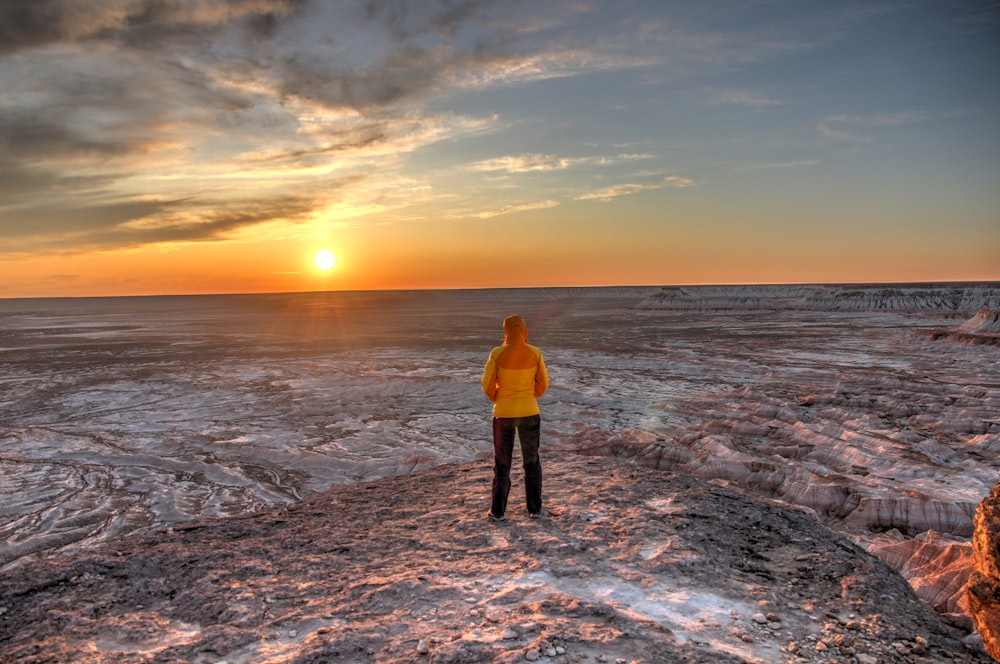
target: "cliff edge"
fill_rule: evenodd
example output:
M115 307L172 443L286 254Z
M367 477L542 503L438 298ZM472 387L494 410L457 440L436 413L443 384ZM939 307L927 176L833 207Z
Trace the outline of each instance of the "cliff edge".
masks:
M521 477L517 473L507 522L485 520L491 476L489 461L442 466L407 475L337 488L287 506L234 518L194 521L169 530L134 534L85 549L27 560L0 574L0 660L5 662L154 663L476 662L821 663L834 661L868 664L990 661L981 648L964 644L961 632L947 625L887 565L802 512L757 499L687 476L640 467L615 458L554 454L544 460L546 505L542 519L530 519L522 511Z

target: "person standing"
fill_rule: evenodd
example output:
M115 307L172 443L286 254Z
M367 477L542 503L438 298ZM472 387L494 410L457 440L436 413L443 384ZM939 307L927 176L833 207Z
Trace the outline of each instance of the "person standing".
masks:
M494 452L494 476L492 486L492 502L488 517L495 521L504 521L511 482L510 477L515 433L520 443L524 472L526 504L530 518L541 517L542 501L542 473L539 452L541 416L537 398L544 394L550 382L540 348L527 344L527 327L521 315L512 315L503 320L504 344L491 350L480 382L484 393L493 404L492 428Z

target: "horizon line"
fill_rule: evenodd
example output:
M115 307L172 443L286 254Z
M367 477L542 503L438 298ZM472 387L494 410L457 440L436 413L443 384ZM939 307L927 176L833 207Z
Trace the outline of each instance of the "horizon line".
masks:
M808 282L727 282L705 283L569 285L519 286L395 288L303 290L299 291L255 291L233 292L177 293L161 293L118 295L56 295L0 297L0 301L39 300L70 300L144 298L256 296L269 295L300 295L346 293L441 292L472 291L533 290L589 290L621 288L626 289L657 288L695 288L718 287L748 288L755 287L823 287L827 286L858 287L956 286L967 287L979 286L1000 287L1000 280L974 280L884 281L856 282L852 281Z

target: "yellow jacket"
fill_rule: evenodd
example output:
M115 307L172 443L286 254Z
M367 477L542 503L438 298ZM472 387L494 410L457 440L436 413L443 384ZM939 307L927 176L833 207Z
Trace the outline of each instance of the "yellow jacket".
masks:
M491 351L485 367L481 383L484 392L493 404L493 416L504 418L526 417L540 414L537 399L548 389L549 379L541 350L520 340L509 341L502 346L496 347Z

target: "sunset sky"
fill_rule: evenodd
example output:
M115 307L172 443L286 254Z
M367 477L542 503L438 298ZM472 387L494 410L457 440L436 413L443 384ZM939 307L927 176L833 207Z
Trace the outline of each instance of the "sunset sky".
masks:
M73 296L404 288L455 288L640 284L1000 280L1000 5L994 1L610 0L228 0L5 0L0 5L0 297ZM322 271L312 259L323 248L337 256L333 267Z

